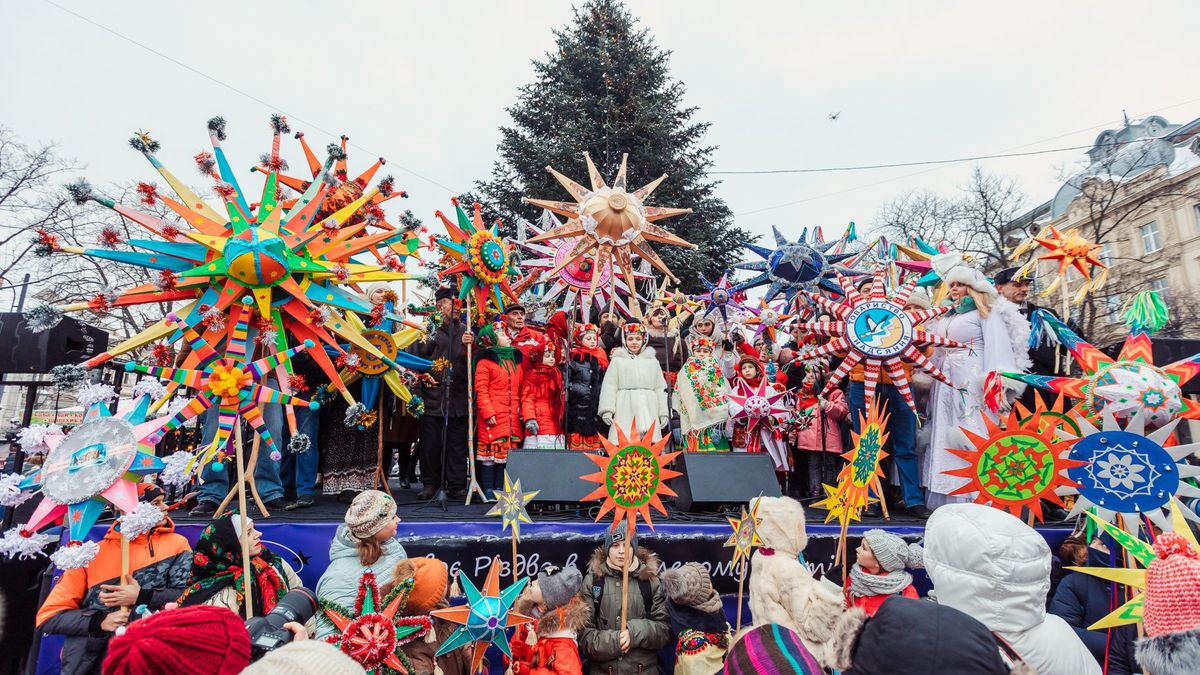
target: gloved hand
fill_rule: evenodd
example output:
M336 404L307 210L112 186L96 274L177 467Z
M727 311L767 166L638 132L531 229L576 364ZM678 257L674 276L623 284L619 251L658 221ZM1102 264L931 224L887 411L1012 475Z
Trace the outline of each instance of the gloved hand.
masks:
M605 425L611 426L613 422L613 414L607 412L602 414L601 418Z
M661 416L657 419L659 428L667 427L669 423L669 418L665 416Z
M528 420L525 424L525 430L528 435L537 435L539 427L536 420Z

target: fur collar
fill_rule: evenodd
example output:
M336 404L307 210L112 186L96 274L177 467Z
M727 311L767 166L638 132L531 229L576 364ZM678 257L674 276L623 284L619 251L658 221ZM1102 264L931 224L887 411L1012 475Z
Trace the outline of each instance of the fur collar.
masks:
M1028 344L1031 331L1031 326L1027 318L1023 315L1015 304L1001 296L995 299L991 311L998 313L1005 323L1013 350L1014 362L1018 371L1027 372L1033 366L1028 351Z
M1198 672L1200 668L1200 629L1168 633L1139 640L1136 647L1136 657L1139 664L1149 672L1155 675L1181 675Z
M515 612L536 617L535 631L538 636L543 638L556 637L573 637L585 627L592 614L592 608L581 596L575 595L564 607L553 610L547 610L538 617L538 611L530 599L524 593L515 605Z
M855 648L867 618L865 611L859 607L854 607L841 614L834 626L833 630L825 646L826 654L823 663L839 670L845 671L852 667Z
M624 346L618 346L613 349L612 356L613 360L619 359L640 360L647 360L654 361L657 366L657 360L656 353L653 347L646 345L642 349L637 355L630 354Z
M674 627L681 631L691 629L707 633L723 633L729 630L729 623L721 606L714 611L704 611L699 608L678 604L668 598L667 603L668 614Z
M647 581L656 578L661 564L656 554L643 547L638 547L636 557L640 564L636 569L631 571L631 577ZM606 564L607 552L603 547L598 547L593 553L589 568L594 578L606 576L621 576L621 569L614 570Z

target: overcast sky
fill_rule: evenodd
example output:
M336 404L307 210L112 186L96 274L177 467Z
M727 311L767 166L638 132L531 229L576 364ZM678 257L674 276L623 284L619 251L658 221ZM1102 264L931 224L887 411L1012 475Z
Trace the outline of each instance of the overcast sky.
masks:
M269 146L268 115L280 110L320 148L344 131L358 147L351 148L351 171L382 155L410 198L404 204L425 219L490 170L499 134L517 87L532 80L531 62L553 46L552 30L570 20L570 5L563 1L449 2L113 2L55 1L217 80L224 86L40 0L9 7L0 25L1 121L27 142L52 141L84 165L92 183L157 178L147 162L126 145L131 132L145 128L163 144L159 157L178 174L202 185L190 157L208 146L204 120L217 113L226 117L234 166L249 167ZM672 73L688 85L686 104L699 106L698 119L713 123L706 142L721 146L715 157L717 170L800 168L917 161L1091 144L1099 130L1118 124L1123 108L1133 117L1157 112L1176 124L1200 116L1194 69L1200 57L1190 31L1200 23L1200 2L1063 2L718 2L691 0L628 3L662 48L673 50ZM744 226L757 233L819 225L834 234L848 221L868 224L882 202L914 187L949 192L967 179L972 163L947 166L782 176L727 176L719 191ZM1078 160L1081 151L984 162L984 168L1016 177L1034 204L1053 196L1060 168ZM284 154L296 169L303 165L297 143L288 139Z

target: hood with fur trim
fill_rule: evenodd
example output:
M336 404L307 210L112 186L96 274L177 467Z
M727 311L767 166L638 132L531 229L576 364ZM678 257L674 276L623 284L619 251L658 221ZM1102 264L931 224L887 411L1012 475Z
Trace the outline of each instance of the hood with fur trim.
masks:
M1152 675L1193 675L1200 672L1200 629L1196 630L1173 632L1139 640L1136 647L1136 656L1138 663Z
M574 596L567 604L560 608L554 610L550 610L539 616L534 604L526 592L522 594L516 603L514 609L517 613L536 617L535 632L540 637L554 637L559 633L577 633L585 627L592 614L592 607L579 595Z
M653 347L649 345L645 345L637 355L632 354L622 345L614 348L611 355L612 361L619 358L634 359L649 359L657 362L657 358L656 353Z
M758 501L758 515L762 520L757 530L764 547L773 549L780 554L794 558L806 548L808 539L806 531L804 507L797 500L787 497L760 497L750 501L751 508Z
M657 555L643 547L638 547L635 556L639 563L638 567L631 571L631 578L639 579L648 581L657 577L660 566L660 561ZM589 566L589 570L595 579L605 576L621 577L623 571L619 569L613 570L607 563L607 551L602 547L598 547L593 553Z

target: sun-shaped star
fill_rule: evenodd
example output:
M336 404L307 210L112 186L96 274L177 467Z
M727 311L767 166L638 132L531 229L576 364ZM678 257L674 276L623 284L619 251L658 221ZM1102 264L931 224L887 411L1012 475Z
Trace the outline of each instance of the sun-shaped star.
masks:
M432 629L431 620L427 616L395 617L404 606L413 585L413 579L402 580L387 599L381 599L375 574L369 570L363 573L359 581L359 588L353 612L323 599L320 603L323 614L338 630L334 645L357 662L368 674L382 675L390 670L404 674L410 672L411 664L402 650L402 646L424 636Z
M553 276L564 267L591 253L593 269L602 269L614 261L621 270L628 288L635 288L633 257L638 256L678 283L679 281L648 242L696 248L693 244L682 239L656 223L661 220L690 213L691 209L646 206L645 201L665 178L666 174L632 192L626 191L627 154L623 155L620 167L611 187L607 185L589 155L585 152L590 184L588 189L548 166L548 170L576 201L572 202L524 198L525 203L547 209L569 219L566 223L530 239L531 243L574 237L579 238L575 246L547 274ZM593 274L590 298L600 279ZM636 300L631 297L631 302L636 306Z
M508 279L519 274L512 258L510 247L499 236L499 223L487 228L482 216L482 205L476 201L469 217L456 198L451 198L456 214L456 222L452 222L439 210L435 214L444 224L449 236L434 239L451 263L447 268L439 272L439 278L457 274L462 276L459 292L460 300L473 295L478 312L478 322L482 324L486 319L486 309L490 306L496 312L502 311L507 299L516 300L517 296L509 285Z
M868 294L863 295L839 274L838 279L847 289L844 303L838 303L815 293L804 291L808 296L833 317L833 321L815 321L801 324L799 328L813 334L834 338L824 345L812 348L796 356L798 362L841 353L846 357L830 376L822 394L826 394L836 387L856 365L863 362L865 371L864 392L867 401L874 397L881 371L886 373L911 409L917 412L909 381L904 369L905 362L919 368L947 386L955 386L925 355L921 350L930 345L965 349L963 344L928 332L919 325L948 311L949 307L921 310L905 310L904 306L915 287L917 280L911 279L889 297L884 281L884 269L878 267Z
M753 548L762 544L758 531L758 527L763 520L757 515L760 501L755 499L749 513L743 505L739 517L726 516L729 522L733 532L723 546L735 548L733 555L733 562L735 566L741 561L749 557Z
M667 481L683 474L666 468L681 452L662 453L671 437L654 440L655 431L653 427L642 434L634 427L627 436L625 430L617 426L618 441L614 444L601 437L605 454L587 454L586 456L601 468L599 472L582 476L582 480L601 484L596 489L583 497L582 501L603 500L595 520L603 518L609 511L613 512L612 528L616 529L622 520L626 520L630 529L636 527L638 515L653 529L650 511L651 507L666 515L660 496L675 496L675 492L667 485Z
M1086 281L1075 295L1075 302L1080 302L1087 293L1101 287L1105 282L1108 267L1099 257L1099 252L1102 248L1102 244L1090 242L1073 229L1063 232L1052 226L1048 226L1040 234L1023 243L1014 250L1013 257L1017 257L1038 246L1045 248L1046 252L1030 260L1013 277L1017 279L1032 273L1038 261L1058 262L1055 279L1040 295L1048 295L1058 289L1064 281L1068 270L1072 269L1079 273ZM1093 270L1101 271L1094 276Z
M473 643L471 673L479 672L487 647L493 643L507 656L512 657L506 629L533 622L533 618L511 611L511 607L529 580L526 576L500 592L499 583L501 563L498 557L493 559L481 593L463 573L458 576L467 600L467 605L431 611L431 615L460 625L438 649L435 656L441 656L469 643Z
M889 416L886 411L886 403L882 404L876 396L870 399L865 414L860 414L858 432L851 432L851 450L841 455L847 462L838 475L837 493L846 508L857 514L870 503L870 491L884 474L880 463L888 455L883 448L887 441Z
M539 490L527 492L522 489L519 477L514 483L505 469L504 474L504 490L495 491L496 503L485 515L490 516L502 516L502 531L511 527L513 538L520 540L520 523L533 523L524 507L539 494Z

